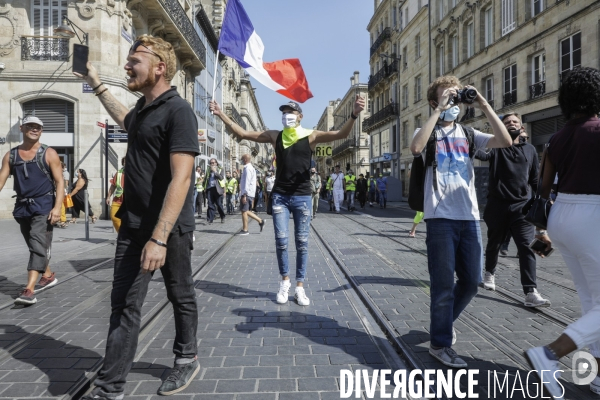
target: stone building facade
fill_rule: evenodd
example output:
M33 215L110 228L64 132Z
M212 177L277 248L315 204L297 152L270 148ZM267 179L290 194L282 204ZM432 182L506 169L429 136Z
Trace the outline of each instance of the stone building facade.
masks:
M30 114L40 117L45 124L41 141L55 148L72 173L79 168L85 169L90 179L89 192L92 208L98 215L102 210L107 177L119 166L119 160L125 153L126 143L111 143L108 155L110 171L104 171L104 157L103 132L98 125L108 119L109 124L114 124L100 103L81 80L71 74L71 62L72 44L81 42L78 37L66 38L55 36L54 31L66 17L80 29L73 28L84 43L86 33L89 46L89 59L99 71L100 77L108 89L126 106L133 107L139 97L127 89L124 68L129 49L135 37L145 33L160 36L174 45L178 61L177 72L172 82L182 97L192 104L194 80L206 66L206 47L194 27L194 5L187 0L134 0L127 3L104 0L92 2L80 2L28 0L6 1L0 8L0 62L4 67L0 72L0 113L3 126L0 130L0 152L4 153L22 141L19 126L23 117ZM14 205L11 177L0 195L0 218L10 217Z
M347 138L336 140L331 143L332 149L333 165L339 164L343 172L352 169L357 177L361 173L366 174L369 170L369 136L364 132L362 128L364 120L369 117L369 113L366 109L359 116ZM342 99L336 102L337 104L333 114L333 130L337 132L350 118L357 95L362 96L367 104L369 98L368 85L359 81L359 72L356 70L350 80L351 85Z
M317 124L313 129L325 132L333 130L334 126L334 116L335 110L341 100L340 99L333 101L329 101L329 104L325 108ZM325 176L329 175L334 165L332 157L327 155L320 156L315 154L314 160L315 159L317 171ZM331 142L327 143L324 143L320 146L332 146Z

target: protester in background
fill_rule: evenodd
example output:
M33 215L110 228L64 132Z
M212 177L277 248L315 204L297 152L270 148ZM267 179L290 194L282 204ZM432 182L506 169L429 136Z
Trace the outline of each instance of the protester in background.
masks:
M124 186L124 173L125 159L124 156L121 160L122 168L117 171L112 177L110 181L111 185L109 189L108 195L106 199L106 203L110 208L110 216L115 230L118 234L120 227L121 223L121 219L116 216L116 214L121 206L123 200ZM112 205L111 202L111 197L112 199Z
M275 182L275 177L272 171L267 171L267 176L265 180L266 193L266 197L265 201L267 205L268 204Z
M311 176L310 180L311 184L312 214L313 220L316 216L318 208L319 196L319 192L321 188L321 179L319 173L318 175L314 166L311 170Z
M380 208L386 208L387 204L387 177L385 177L380 173L378 179L377 177L376 185L379 201Z
M251 162L251 156L248 154L244 154L241 158L242 163L244 166L240 183L241 207L242 221L243 225L242 229L237 235L248 235L248 219L249 217L259 222L260 232L264 229L265 220L259 218L254 212L250 211L250 207L254 200L250 195L256 193L256 184L258 180L256 177L256 171Z
M417 211L415 216L413 220L413 225L408 235L411 238L415 238L416 234L416 230L418 225L422 220L424 216L424 213L420 211Z
M548 218L548 232L539 230L536 237L546 243L549 250L554 245L560 252L569 269L582 306L581 318L567 326L562 335L547 346L532 348L526 351L526 356L534 373L540 376L553 377L563 368L558 361L575 350L588 347L592 355L600 365L600 249L598 243L598 227L600 223L600 174L600 159L597 154L600 147L600 121L597 114L600 109L600 71L593 68L577 67L565 76L559 89L558 102L564 117L567 121L565 126L551 137L546 157L542 160L544 171L541 193L541 198L548 199L556 174L558 174L558 193ZM562 395L563 389L555 379L548 378L540 380L550 394L556 398ZM596 376L589 387L593 393L600 394L600 376Z
M340 171L340 166L339 164L335 166L335 172L331 176L331 187L333 195L333 201L336 213L340 214L340 208L341 204L344 199L344 195L346 188L346 184L344 174Z
M221 223L225 223L225 213L223 209L223 196L225 189L226 182L222 170L219 165L217 160L215 158L211 158L209 162L210 168L205 177L203 186L205 194L208 199L207 220L209 225L213 223L215 216L215 212L218 212L221 219Z
M226 210L228 215L234 214L234 203L233 205L235 193L237 192L237 179L233 178L231 172L227 170L226 175Z
M366 202L367 192L368 188L367 181L362 173L360 173L356 185L356 190L358 198L358 199L361 209L364 209Z
M354 205L356 186L356 177L352 169L349 169L344 177L345 183L345 199L348 212L349 211L354 211L355 209Z
M69 188L70 184L70 174L65 163L63 162L61 162L62 174L64 182L64 186L65 188Z
M241 174L237 174L239 173L235 170L234 170L232 176L233 174L233 177L236 181L236 190L234 196L234 209L238 207L240 194L239 195L240 189L240 178Z
M458 102L456 98L462 87L456 76L442 76L432 82L427 91L427 99L431 109L431 115L422 127L415 131L410 148L413 155L418 155L425 151L426 175L424 186L424 218L427 224L427 235L426 240L430 281L430 343L429 354L446 366L465 369L468 364L451 348L457 337L453 324L477 293L482 271L482 242L479 221L480 217L475 189L473 157L475 151L486 148L507 147L513 142L506 129L487 101L474 87L466 86L467 94L473 95L473 106L481 109L494 134L490 135L456 123L462 102Z
M28 116L22 119L21 129L23 143L12 149L3 156L0 172L0 191L4 186L8 178L12 174L16 199L13 215L28 246L30 255L27 269L28 273L28 281L26 286L15 300L15 304L30 305L37 302L34 293L54 285L58 282L49 266L53 231L53 226L60 218L61 206L64 194L64 184L59 157L55 150L40 143L40 139L43 132L43 123L38 117ZM36 286L37 279L42 276Z
M256 181L255 194L252 207L252 211L256 213L257 212L256 207L260 207L262 198L263 187L263 183L259 172L257 175L256 173Z
M376 200L377 183L375 178L374 176L370 176L367 180L369 203L370 207L373 207L373 204Z
M204 174L200 166L197 166L195 174L195 187L197 194L195 201L195 207L194 212L197 218L202 218L202 207L205 199L203 183L204 179Z
M325 132L305 129L301 126L302 110L298 103L291 101L279 107L282 114L283 130L248 131L238 125L226 115L215 101L211 101L209 107L212 112L221 119L233 134L239 138L274 145L277 163L276 179L272 194L273 218L278 266L282 278L276 300L280 305L289 302L288 294L290 287L288 256L289 218L292 213L294 221L296 252L296 281L295 298L299 305L304 306L310 305L310 301L305 292L304 283L308 258L308 246L310 219L309 205L311 200L310 171L313 152L317 144L345 138L349 135L359 114L365 107L365 99L356 95L356 100L349 119L339 131Z
M72 198L73 202L72 218L70 223L76 223L81 211L85 211L85 192L87 189L89 181L86 171L83 169L79 169L77 172L77 181L73 189L70 194ZM91 218L93 223L95 223L97 219L94 214L88 199L88 214Z

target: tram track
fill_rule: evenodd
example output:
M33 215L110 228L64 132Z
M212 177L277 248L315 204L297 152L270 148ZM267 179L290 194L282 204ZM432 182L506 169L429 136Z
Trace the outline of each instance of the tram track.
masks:
M326 242L313 225L313 229L347 278L384 331L396 350L412 369L422 369L423 364L416 356L413 350L400 338L401 334L390 323L374 301L355 279L343 262ZM523 355L522 350L500 335L494 333L485 328L485 322L465 310L461 316L461 321L470 329L489 343L508 358L521 370L528 371L529 367ZM424 293L429 296L429 285L421 279L383 255L363 240L356 238L353 234L343 227L336 225L337 228L351 236L362 246L366 248L369 253L373 254L395 270L399 275L409 279ZM520 298L508 290L497 286L497 291L500 296L512 300L517 301L522 308L539 315L561 327L565 327L573 319L551 309L533 309L523 306ZM425 257L427 256L426 252L401 242L349 216L342 214L341 215L368 229ZM571 385L565 385L565 395L571 398L583 399L590 396L589 392L579 386ZM563 361L564 366L568 369L572 367Z

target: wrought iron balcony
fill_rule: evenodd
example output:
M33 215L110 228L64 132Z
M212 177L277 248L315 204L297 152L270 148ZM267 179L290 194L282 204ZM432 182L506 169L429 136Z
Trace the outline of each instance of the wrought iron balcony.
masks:
M376 87L376 86L386 78L398 72L398 60L394 60L390 65L384 62L384 66L374 75L369 78L368 85L368 89L369 91Z
M342 144L336 147L332 150L332 156L334 157L339 154L350 148L356 147L354 146L356 141L352 138L350 138L345 140Z
M508 106L516 103L517 101L517 94L516 90L511 91L513 92L505 93L503 96L503 107L507 107Z
M530 94L529 98L532 99L539 97L545 94L545 81L541 81L529 86L529 94Z
M391 36L391 29L390 27L386 27L373 44L370 49L370 56L371 56L376 53L379 47L383 44L385 40L389 39Z
M50 36L21 36L21 60L25 61L29 60L44 61L68 61L69 57L69 39L60 37Z
M379 124L385 122L391 118L398 115L398 104L393 102L387 105L387 106L370 117L363 120L362 127L363 131L368 132L372 130Z
M235 107L232 103L226 103L225 108L225 110L228 116L237 124L244 129L247 129L246 124L243 120L241 116Z

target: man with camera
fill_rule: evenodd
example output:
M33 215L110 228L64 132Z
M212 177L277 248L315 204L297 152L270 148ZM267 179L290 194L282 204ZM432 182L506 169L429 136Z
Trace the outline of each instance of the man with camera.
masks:
M458 77L444 76L436 79L428 88L427 97L433 112L421 129L416 130L410 147L414 156L426 150L426 176L424 186L424 216L427 226L427 238L428 266L431 284L430 323L430 354L446 366L463 368L468 366L451 347L456 341L453 323L476 294L482 271L482 243L479 222L479 213L474 182L473 156L478 149L508 147L512 141L505 127L486 100L471 85L462 90ZM473 103L482 110L491 126L494 135L485 134L454 122L460 113L459 103ZM454 280L455 272L458 279Z
M534 237L534 226L525 221L522 211L523 207L529 198L529 186L535 193L538 185L538 157L535 147L523 140L521 134L523 130L519 113L506 113L501 119L513 140L512 146L500 149L491 149L488 153L480 152L475 157L481 160L490 162L489 173L490 177L488 199L483 218L487 226L488 241L485 253L485 274L483 284L484 288L495 291L495 272L500 249L508 233L512 236L518 249L518 253L522 284L525 297L524 305L529 307L550 306L550 301L541 297L536 288L536 261L534 252L529 246Z

